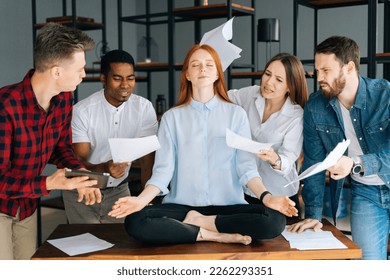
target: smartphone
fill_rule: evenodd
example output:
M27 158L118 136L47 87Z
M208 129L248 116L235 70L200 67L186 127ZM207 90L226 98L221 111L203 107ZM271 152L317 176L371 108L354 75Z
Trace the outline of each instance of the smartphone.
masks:
M106 188L110 174L108 173L92 172L85 170L78 170L66 169L65 173L65 177L69 178L81 176L88 176L90 180L91 179L96 180L98 181L97 185L91 186L102 189Z

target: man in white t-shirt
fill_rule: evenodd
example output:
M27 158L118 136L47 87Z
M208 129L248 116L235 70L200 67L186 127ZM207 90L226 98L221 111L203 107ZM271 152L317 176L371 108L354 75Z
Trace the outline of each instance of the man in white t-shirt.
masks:
M113 50L103 56L101 62L101 72L100 79L103 85L103 89L78 102L74 107L72 123L72 129L73 147L76 154L82 162L90 171L111 173L106 189L81 189L77 191L64 191L63 195L68 223L120 223L124 220L113 218L107 215L115 201L122 197L130 195L127 179L132 162L113 163L108 141L109 138L135 138L153 135L157 134L158 124L156 114L151 102L144 98L133 93L135 85L134 60L130 54L122 50ZM151 162L152 153L143 159ZM151 164L149 164L151 174Z

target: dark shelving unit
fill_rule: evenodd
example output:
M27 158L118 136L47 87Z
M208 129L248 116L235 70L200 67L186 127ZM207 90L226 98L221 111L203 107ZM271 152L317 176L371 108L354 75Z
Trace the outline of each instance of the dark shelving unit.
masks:
M146 38L150 38L150 26L163 24L167 25L168 47L168 62L163 62L137 63L135 69L139 72L145 72L147 76L145 79L147 83L147 98L151 100L151 93L150 74L154 72L163 71L168 71L168 80L169 94L168 98L169 106L172 106L175 102L175 72L181 70L182 64L175 61L175 24L182 22L194 21L194 42L200 42L201 38L201 21L211 19L222 18L231 19L234 15L235 17L250 16L251 18L251 63L247 64L237 64L233 63L227 70L227 77L228 87L231 89L232 79L238 78L242 78L238 71L233 74L232 69L248 69L253 72L256 68L257 49L255 27L256 27L255 16L255 0L251 0L251 7L235 4L231 0L227 0L226 3L212 4L205 6L201 5L201 0L194 0L194 4L192 7L180 8L175 8L175 0L167 0L167 7L166 12L150 13L150 0L145 0L145 14L141 15L125 16L122 15L122 0L118 0L118 44L120 49L123 49L123 23L130 23L143 25L146 30ZM146 47L146 56L150 58L151 49L148 44Z
M378 63L384 63L384 70L383 77L390 80L390 25L390 0L364 0L366 1L358 0L294 0L294 49L293 51L296 56L297 54L299 46L298 34L299 6L304 6L313 9L314 13L314 45L318 45L318 14L319 10L324 9L362 5L367 5L368 21L367 44L367 56L361 58L361 63L367 65L367 77L376 78L376 67ZM377 33L377 12L379 3L384 5L384 53L377 53L377 45L376 41ZM305 64L314 64L314 59L305 59L301 61Z
M67 0L62 0L62 15L55 21L64 25L79 29L85 31L100 30L102 33L102 53L107 53L106 21L106 16L105 12L106 8L106 0L101 0L102 22L91 22L85 21L85 18L78 16L77 11L77 5L76 0L71 0L71 15L68 15L67 10ZM37 23L37 0L31 0L32 6L32 16L33 38L33 45L35 48L35 40L38 30L48 22ZM100 81L95 77L89 75L95 72L92 72L87 71L93 69L86 69L87 76L83 81L91 82ZM74 99L76 103L78 100L78 93L77 88L74 92ZM60 19L61 16L64 19Z

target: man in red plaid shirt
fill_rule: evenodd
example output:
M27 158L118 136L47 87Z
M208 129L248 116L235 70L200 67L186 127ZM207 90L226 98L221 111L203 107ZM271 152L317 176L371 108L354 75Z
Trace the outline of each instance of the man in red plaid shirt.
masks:
M93 40L81 31L60 25L50 23L41 29L37 37L34 53L35 68L29 71L20 83L7 86L0 89L0 246L0 259L29 259L36 250L37 236L37 216L36 211L39 197L48 195L51 190L68 190L89 187L97 183L86 176L69 179L65 177L65 168L79 169L84 167L77 158L72 149L71 137L72 93L85 75L85 51L92 49L94 44ZM47 163L52 163L59 167L57 171L49 176L41 176Z

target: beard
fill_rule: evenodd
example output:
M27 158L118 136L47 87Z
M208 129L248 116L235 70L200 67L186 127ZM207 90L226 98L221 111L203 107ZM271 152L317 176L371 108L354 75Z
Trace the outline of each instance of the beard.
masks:
M335 79L333 81L331 85L328 83L326 82L322 82L318 84L322 87L321 88L323 96L329 99L335 97L336 97L344 90L346 83L346 82L345 78L343 74L340 69L340 71L339 76ZM328 86L324 88L323 87L324 85Z

